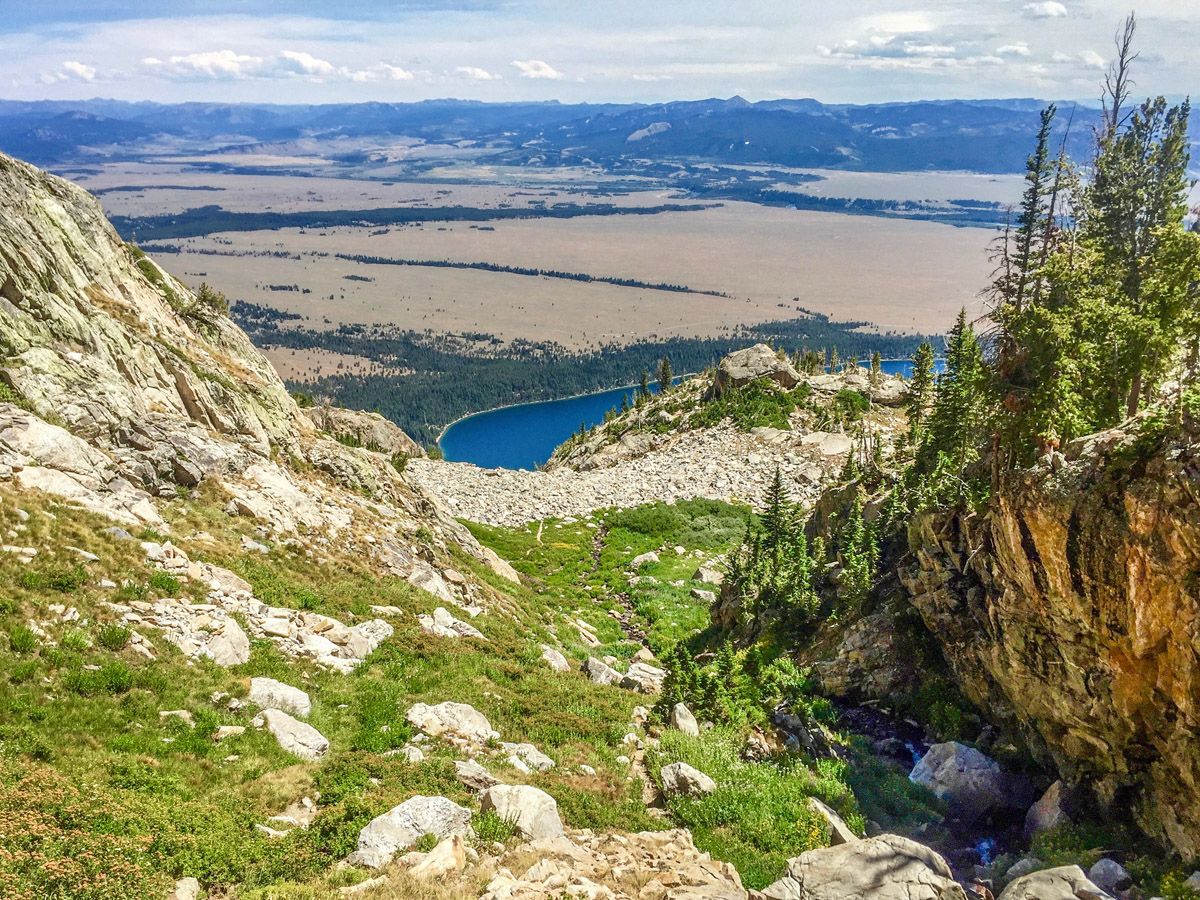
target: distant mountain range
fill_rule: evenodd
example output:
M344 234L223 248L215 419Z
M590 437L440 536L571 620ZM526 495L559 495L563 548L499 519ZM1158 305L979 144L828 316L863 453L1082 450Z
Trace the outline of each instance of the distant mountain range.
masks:
M809 99L750 102L736 98L647 104L487 103L455 100L315 105L126 102L113 100L0 102L0 149L44 166L179 152L238 150L302 140L320 142L410 137L434 144L469 144L487 149L495 162L539 166L594 164L610 167L625 161L653 162L671 160L888 171L953 169L997 173L1021 171L1044 103L1034 99L929 101L864 105L830 105ZM1067 142L1077 158L1086 154L1098 112L1093 108L1075 108ZM1060 139L1067 129L1070 108L1064 103L1058 126ZM1200 143L1200 127L1192 132Z

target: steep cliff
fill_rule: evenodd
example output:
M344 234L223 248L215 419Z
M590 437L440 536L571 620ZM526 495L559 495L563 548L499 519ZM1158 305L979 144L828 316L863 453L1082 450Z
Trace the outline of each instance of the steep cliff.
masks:
M1190 859L1200 854L1200 808L1196 803L1200 772L1200 425L1185 418L1184 425L1166 429L1143 422L1076 441L1035 469L1011 478L998 492L986 516L957 513L922 517L910 525L909 540L915 562L901 574L911 600L942 649L965 695L996 719L1019 729L1036 757L1091 793L1100 806L1124 817L1130 811L1146 833Z
M275 537L306 535L309 542L362 549L382 568L450 596L434 560L451 543L498 568L503 567L429 497L409 484L383 453L348 447L331 438L367 422L378 432L386 426L365 415L327 409L316 423L298 408L269 362L226 315L223 297L213 291L194 292L116 235L96 200L78 186L0 154L0 480L12 480L21 490L39 490L127 525L165 526L160 507L202 484L216 486L230 514L251 517ZM361 444L420 452L403 434L369 432Z

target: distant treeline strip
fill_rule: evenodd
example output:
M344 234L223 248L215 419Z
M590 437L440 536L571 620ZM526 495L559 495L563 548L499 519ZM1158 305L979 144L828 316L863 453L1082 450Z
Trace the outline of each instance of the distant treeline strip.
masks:
M291 315L243 301L234 305L233 316L258 346L300 350L319 349L371 361L386 369L402 370L410 374L352 373L328 376L311 383L289 382L289 386L351 408L378 411L423 443L433 443L443 426L467 414L517 402L547 400L634 383L643 371L653 373L662 357L668 355L675 371L700 371L712 365L725 354L761 340L791 351L807 348L837 348L843 359L854 354L864 359L877 349L886 358L908 357L925 337L916 335L873 334L854 330L865 323L829 321L824 315L755 325L718 338L677 338L604 346L592 351L573 352L555 344L515 340L507 345L492 335L481 333L454 335L406 330L390 325L345 325L330 330L305 329Z
M662 291L699 294L720 297L729 297L725 292L695 289L685 285L659 282L647 282L636 279L611 276L595 276L587 274L483 262L398 258L353 254L336 253L334 258L365 264L464 269L469 269L526 276L554 278L585 282L596 282L625 287Z
M269 230L288 228L314 229L351 226L374 227L430 222L459 221L476 222L518 219L621 215L653 215L661 213L697 211L721 205L700 203L669 204L641 207L595 204L562 203L546 207L514 208L509 207L490 209L459 206L435 207L407 207L349 210L310 210L291 212L233 212L216 205L193 208L177 213L140 217L114 216L110 220L125 240L149 240L199 236L223 232Z

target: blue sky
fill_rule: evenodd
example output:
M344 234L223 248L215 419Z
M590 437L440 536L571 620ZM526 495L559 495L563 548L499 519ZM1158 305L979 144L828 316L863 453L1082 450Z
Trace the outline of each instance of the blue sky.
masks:
M651 101L740 94L751 99L810 96L829 102L868 102L925 98L1025 96L1093 100L1115 31L1131 0L821 0L741 0L737 2L482 0L274 0L161 0L139 3L116 0L0 0L0 97L19 99L110 97L119 99L320 102L458 97L486 100ZM1140 0L1138 92L1179 96L1199 88L1200 0Z

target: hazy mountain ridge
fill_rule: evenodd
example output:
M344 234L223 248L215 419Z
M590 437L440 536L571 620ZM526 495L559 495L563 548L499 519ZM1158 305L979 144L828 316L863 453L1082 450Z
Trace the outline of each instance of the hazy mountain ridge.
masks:
M825 104L809 99L750 102L738 97L654 104L487 103L447 99L407 103L368 103L309 105L190 103L178 104L132 103L111 100L0 102L0 148L46 165L107 155L137 155L155 138L215 149L259 142L375 136L410 136L434 143L466 140L496 148L498 161L530 165L576 164L625 157L663 159L681 156L730 163L752 163L890 171L933 169L968 169L987 172L1013 172L1021 169L1042 102L1032 99L927 101L865 105ZM1097 109L1079 106L1068 140L1072 150L1086 148ZM630 137L653 125L651 132L631 141Z

